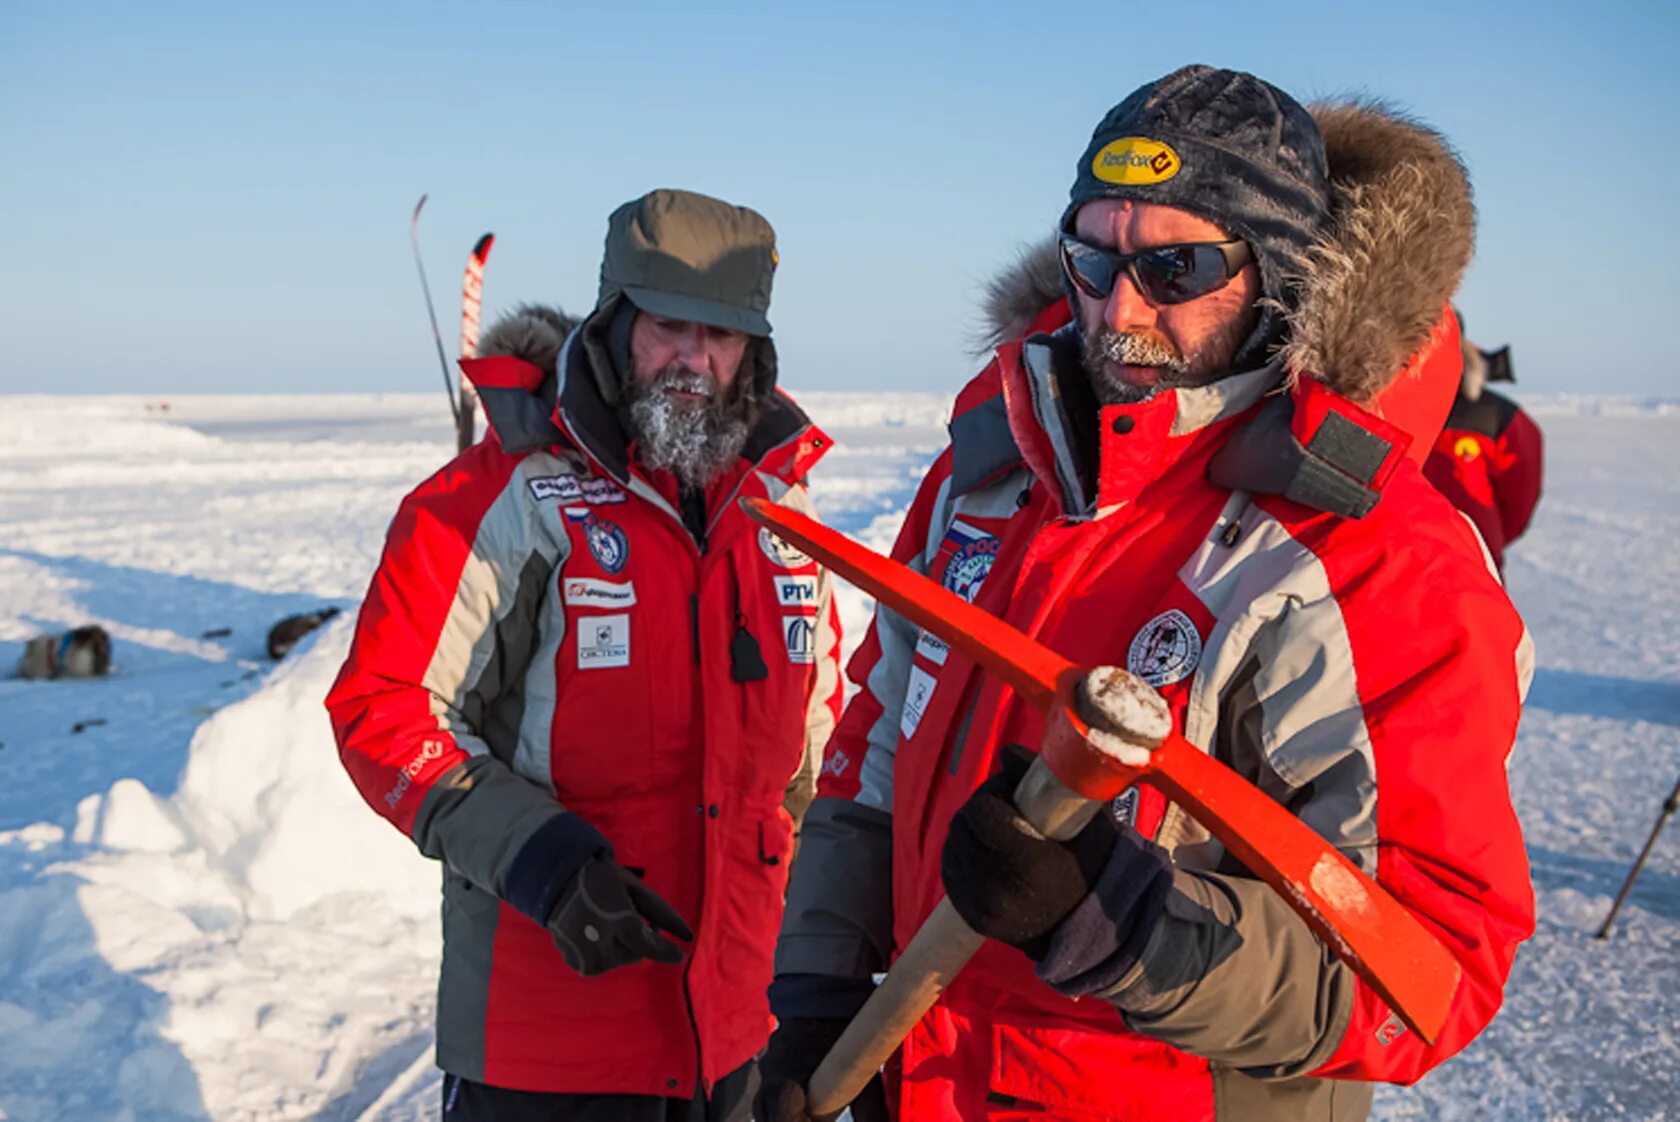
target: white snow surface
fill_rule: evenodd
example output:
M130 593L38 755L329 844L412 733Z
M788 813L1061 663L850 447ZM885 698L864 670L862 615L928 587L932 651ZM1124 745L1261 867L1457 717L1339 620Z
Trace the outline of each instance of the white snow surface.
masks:
M453 438L436 393L286 397L90 398L0 397L0 676L10 671L29 636L97 621L114 636L113 674L89 683L0 680L0 1120L406 1120L436 1117L431 1020L437 953L437 870L360 801L339 766L321 701L347 650L352 618L400 496L449 457ZM1503 1013L1472 1047L1413 1087L1378 1090L1377 1119L1659 1119L1680 1109L1680 823L1661 837L1608 942L1592 938L1680 770L1680 402L1576 395L1525 399L1547 433L1548 485L1534 529L1508 555L1510 589L1537 641L1539 668L1512 762L1512 786L1528 837L1540 912L1538 933L1519 955ZM935 395L797 395L838 444L811 480L819 509L830 523L882 550L889 545L922 470L943 445L947 400ZM346 610L277 665L264 657L264 634L282 615L332 605ZM868 600L841 589L848 652L867 623Z

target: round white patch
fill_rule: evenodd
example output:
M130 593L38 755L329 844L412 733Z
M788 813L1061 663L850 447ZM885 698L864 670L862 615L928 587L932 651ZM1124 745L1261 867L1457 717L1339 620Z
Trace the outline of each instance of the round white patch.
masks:
M760 528L758 539L761 549L771 561L786 568L793 569L812 564L812 558L793 544L784 541L773 534L768 528Z
M1150 685L1157 688L1180 681L1190 675L1198 665L1202 654L1201 638L1190 616L1178 609L1170 609L1152 618L1142 627L1130 644L1126 668Z

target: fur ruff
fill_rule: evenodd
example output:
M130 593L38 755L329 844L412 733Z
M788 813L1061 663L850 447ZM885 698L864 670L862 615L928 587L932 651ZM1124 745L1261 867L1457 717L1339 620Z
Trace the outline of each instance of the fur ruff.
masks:
M1332 224L1310 252L1305 274L1293 282L1299 296L1288 316L1288 334L1281 353L1291 374L1311 373L1354 402L1369 402L1401 372L1410 357L1427 343L1474 252L1475 212L1465 167L1440 134L1398 111L1371 100L1310 106L1325 140L1332 183ZM988 326L982 341L988 349L1022 334L1037 315L1065 295L1053 238L1023 250L1009 268L988 284L984 300Z
M500 316L481 338L479 352L480 357L505 355L527 360L549 374L555 373L559 354L567 337L580 322L557 307L527 302Z
M989 352L1001 344L1024 334L1040 313L1064 296L1060 262L1055 238L1050 238L1018 250L1011 265L988 282L983 297L983 309L987 326L978 339L980 353Z

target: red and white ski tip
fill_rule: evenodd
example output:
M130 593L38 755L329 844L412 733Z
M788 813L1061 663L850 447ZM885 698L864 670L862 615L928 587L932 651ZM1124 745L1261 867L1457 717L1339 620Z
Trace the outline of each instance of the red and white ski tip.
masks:
M486 233L478 239L469 255L463 275L462 314L459 347L462 360L477 357L481 328L482 289L486 263L494 242L494 233Z

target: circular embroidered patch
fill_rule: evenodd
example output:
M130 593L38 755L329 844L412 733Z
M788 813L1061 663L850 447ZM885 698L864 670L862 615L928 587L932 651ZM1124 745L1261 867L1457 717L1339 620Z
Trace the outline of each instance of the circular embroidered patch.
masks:
M984 536L967 542L953 554L943 573L942 583L948 589L971 603L975 601L997 557L1000 543L996 537Z
M584 521L587 544L597 563L608 573L615 574L622 570L628 558L628 540L622 528L612 522L591 513Z
M811 564L813 559L797 547L777 537L767 528L760 528L758 539L761 549L772 562L786 568L793 569Z
M1177 682L1190 675L1198 665L1202 654L1202 639L1189 615L1178 609L1169 609L1148 621L1135 636L1128 650L1127 669L1153 687L1157 688Z

